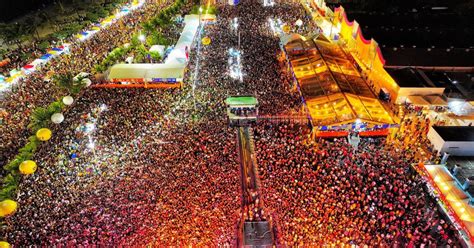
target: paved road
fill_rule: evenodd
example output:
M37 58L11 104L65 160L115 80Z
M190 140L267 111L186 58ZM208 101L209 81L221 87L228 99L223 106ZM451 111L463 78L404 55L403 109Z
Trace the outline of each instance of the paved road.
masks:
M238 130L238 144L241 168L242 196L242 210L244 214L242 221L241 231L243 234L239 243L247 247L271 247L274 243L271 225L264 214L263 207L264 205L261 199L260 185L257 166L253 144L252 130L247 127L240 127Z
M256 166L254 156L252 153L251 141L252 142L251 138L249 134L249 128L243 127L238 128L238 139L240 160L241 168L242 190L243 207L252 205L260 196L257 181L258 180L256 175L255 168Z

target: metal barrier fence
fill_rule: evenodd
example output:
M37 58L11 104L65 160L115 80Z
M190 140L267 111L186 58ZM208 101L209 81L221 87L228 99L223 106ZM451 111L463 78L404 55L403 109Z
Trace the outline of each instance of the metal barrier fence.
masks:
M258 122L263 121L267 121L271 123L289 123L305 125L311 125L311 120L306 116L258 116Z

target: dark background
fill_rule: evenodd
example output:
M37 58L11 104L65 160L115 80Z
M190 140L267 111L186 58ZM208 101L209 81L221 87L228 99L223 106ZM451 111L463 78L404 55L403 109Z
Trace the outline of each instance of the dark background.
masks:
M54 4L60 3L63 5L67 5L72 3L77 4L86 4L95 3L104 4L109 3L114 1L112 0L0 0L0 22L9 22L18 17L20 17L30 12L38 10Z
M31 11L37 10L37 9L45 7L55 2L54 0L0 0L0 22L8 22L15 18L23 15Z
M392 47L405 46L450 48L455 47L464 48L474 46L474 4L474 0L326 0L329 6L334 7L343 5L347 12L349 19L358 21L366 38L374 37L384 47ZM18 17L59 2L63 4L74 3L103 3L111 0L0 0L0 22L9 22ZM449 7L445 10L433 10L432 7Z
M334 7L341 5L345 8L349 20L355 20L359 23L365 38L369 39L373 37L382 47L388 47L447 48L471 48L474 44L474 0L326 0L329 6ZM447 9L439 10L432 7L447 7Z

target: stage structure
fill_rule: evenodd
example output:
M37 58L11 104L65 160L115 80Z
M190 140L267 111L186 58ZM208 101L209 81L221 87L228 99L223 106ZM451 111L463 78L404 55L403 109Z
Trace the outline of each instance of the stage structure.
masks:
M112 67L108 76L108 80L113 84L111 86L104 85L103 87L114 87L118 88L123 87L133 87L156 88L181 88L183 81L185 68L185 64L117 64Z
M239 228L238 247L271 247L275 244L274 239L272 224L267 218L268 217L265 213L260 184L254 147L253 132L251 127L256 124L258 113L258 100L253 96L233 96L226 99L227 113L230 126L237 128L237 140L240 164L241 177L242 203L242 213L238 228Z
M227 109L227 113L229 121L229 125L232 127L236 127L251 126L257 122L258 110L258 102L256 98L252 96L233 96L226 99L225 101Z

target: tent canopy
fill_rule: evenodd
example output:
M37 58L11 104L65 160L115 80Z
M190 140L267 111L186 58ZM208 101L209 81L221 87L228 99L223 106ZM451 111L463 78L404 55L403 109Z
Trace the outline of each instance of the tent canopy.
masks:
M184 70L185 66L180 64L117 64L112 67L108 76L108 79L112 81L130 80L137 79L144 79L150 81L157 78L166 79L175 79L180 82L184 76Z
M423 97L431 104L429 105L438 106L446 106L448 105L446 101L441 97L436 95L432 95L434 96L427 96Z
M226 99L225 102L227 105L238 106L254 106L258 104L258 102L256 98L252 96L233 96Z
M184 23L185 21L185 27L184 27L176 44L175 49L180 48L184 49L186 47L190 47L199 26L199 16L197 15L186 15L185 18Z
M427 164L423 166L426 168L426 169L430 177L436 182L441 182L452 181L454 180L451 176L447 170L444 166L436 165L429 165Z
M182 49L181 49L176 48L171 51L166 60L166 64L174 64L172 63L179 64L185 64L187 60L187 57L185 51Z
M306 40L306 38L298 34L294 33L289 33L291 34L284 34L280 36L280 40L283 45L287 45L289 42L300 39L305 40Z
M414 105L421 106L427 106L431 104L427 101L421 96L408 96L408 101Z

